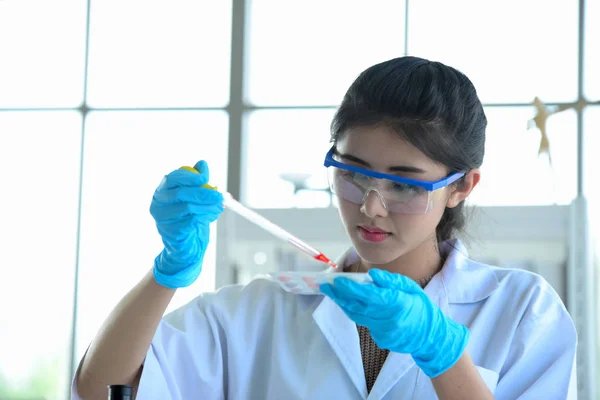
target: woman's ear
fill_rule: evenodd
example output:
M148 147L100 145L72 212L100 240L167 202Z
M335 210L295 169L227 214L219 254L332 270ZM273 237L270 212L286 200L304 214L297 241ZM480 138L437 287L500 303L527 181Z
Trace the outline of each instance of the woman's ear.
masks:
M455 187L451 193L447 201L446 207L450 208L454 208L462 201L466 199L474 188L480 181L480 169L471 169L462 179L463 183L460 185Z

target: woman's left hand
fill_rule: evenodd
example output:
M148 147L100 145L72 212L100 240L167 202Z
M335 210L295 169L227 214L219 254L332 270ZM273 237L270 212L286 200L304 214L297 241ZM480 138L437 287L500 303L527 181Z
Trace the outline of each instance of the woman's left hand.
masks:
M347 278L336 278L333 284L323 284L320 288L322 293L328 296L344 311L346 315L358 325L368 327L375 343L381 348L395 352L411 354L417 365L431 378L438 376L454 365L461 356L468 342L469 332L466 327L455 322L445 316L439 307L432 302L420 286L408 277L399 274L372 268L369 272L374 284L359 284Z

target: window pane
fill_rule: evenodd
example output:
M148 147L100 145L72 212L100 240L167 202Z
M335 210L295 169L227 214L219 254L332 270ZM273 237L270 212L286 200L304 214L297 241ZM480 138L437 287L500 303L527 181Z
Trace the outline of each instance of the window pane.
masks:
M425 0L410 2L409 17L408 50L410 54L437 60L457 68L466 74L474 82L483 102L531 102L536 95L548 102L559 101L572 101L576 98L577 82L577 44L578 16L577 1L543 0L488 2L473 0L461 0L448 2Z
M85 47L86 1L74 0L48 1L10 1L0 1L0 89L0 107L75 107L81 104L83 97Z
M0 168L2 175L3 194L0 198L0 242L2 246L2 277L0 281L0 302L2 310L0 323L0 397L17 399L34 398L60 399L65 397L70 379L70 343L73 305L81 133L81 115L73 112L31 113L6 113L0 113Z
M86 135L84 159L84 182L81 242L78 353L80 358L102 322L113 307L152 267L154 259L162 249L162 243L149 211L152 195L164 175L183 165L192 165L200 159L206 159L211 169L211 182L226 190L227 142L227 116L225 112L91 112L86 122ZM215 237L214 233L206 255L202 275L193 286L179 291L171 305L170 310L197 296L200 292L214 289Z
M585 26L585 53L584 88L586 96L595 101L600 101L600 26L598 22L600 19L600 1L586 1Z
M331 108L322 110L262 110L249 113L246 123L245 148L245 165L243 178L244 188L244 197L249 206L259 208L275 208L328 206L330 197L322 191L306 190L294 194L294 180L305 181L309 189L327 189L327 182L323 163L326 152L330 148L329 137L329 125L335 111Z
M482 169L482 180L469 199L470 203L489 206L569 204L576 193L576 120L574 111L569 110L553 115L548 119L547 128L554 168L550 169L546 155L538 156L541 135L537 129L527 130L528 122L534 115L534 109L527 107L493 107L485 109L488 119L485 160ZM244 186L245 199L249 206L259 208L318 207L330 206L331 201L326 191L327 183L323 163L324 156L330 146L328 126L335 110L263 110L250 113L247 122ZM294 179L300 189L304 184L307 188L294 193Z
M553 168L550 168L547 155L538 156L541 135L538 129L528 130L528 122L534 115L534 109L527 107L494 107L485 109L488 120L488 127L486 133L486 152L482 169L482 180L469 198L470 202L478 205L495 206L569 204L576 194L577 184L576 116L573 111L569 110L550 116L547 121L547 132L549 140Z
M255 0L249 2L249 50L248 54L249 68L249 102L259 105L335 105L340 102L347 88L361 71L372 64L402 55L404 51L404 27L405 3L399 0L376 0L364 2L337 0L319 1L315 0L291 2L274 0Z
M228 102L229 88L231 21L231 1L194 1L190 0L169 2L104 0L93 3L91 18L89 77L89 104L94 107L171 107L222 106Z

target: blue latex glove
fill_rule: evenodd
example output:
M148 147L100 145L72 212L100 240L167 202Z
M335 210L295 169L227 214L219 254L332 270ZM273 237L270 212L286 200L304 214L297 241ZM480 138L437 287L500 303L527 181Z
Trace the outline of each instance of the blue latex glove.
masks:
M451 320L431 301L421 287L408 277L378 269L370 269L369 274L373 280L373 284L359 284L347 278L336 278L333 284L324 284L320 286L321 291L339 305L346 315L358 325L368 328L375 343L381 348L395 352L411 354L417 365L431 378L438 376L454 365L461 356L468 342L469 332L466 327Z
M209 241L209 224L217 219L223 210L223 197L221 193L215 190L200 187L209 182L209 169L205 161L200 161L194 167L199 173L182 170L176 170L165 176L153 195L150 212L155 220L158 231L162 238L164 249L156 258L154 262L154 277L158 283L169 288L179 288L191 285L197 278L201 271L203 258Z

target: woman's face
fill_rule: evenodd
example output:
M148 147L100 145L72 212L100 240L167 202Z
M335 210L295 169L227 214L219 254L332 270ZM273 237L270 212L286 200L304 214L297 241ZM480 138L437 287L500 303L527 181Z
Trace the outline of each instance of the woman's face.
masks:
M436 228L446 207L454 207L467 196L479 177L478 172L474 183L470 172L466 180L468 192L464 190L464 185L458 190L450 186L431 193L433 200L432 207L426 214L404 214L392 213L386 210L378 194L371 190L363 206L339 198L339 212L344 225L357 252L364 262L374 265L383 265L388 264L423 245L435 244L436 238ZM441 179L448 175L447 167L435 163L419 150L401 138L393 131L384 125L350 128L336 144L337 154L336 159L346 164L388 174L425 181L433 181ZM378 230L384 231L385 234L372 234Z

